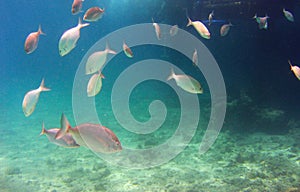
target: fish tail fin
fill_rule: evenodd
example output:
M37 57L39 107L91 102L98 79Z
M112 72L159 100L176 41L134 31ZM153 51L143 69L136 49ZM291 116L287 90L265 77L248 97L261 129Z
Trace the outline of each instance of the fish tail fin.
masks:
M63 114L62 113L61 120L61 128L57 133L55 137L55 139L59 139L63 137L63 135L64 137L67 132L68 134L68 132L71 127L65 115Z
M290 64L290 68L292 71L292 67L293 67L291 62L292 61L288 60L289 66Z
M81 28L91 25L88 23L82 23L82 21L80 17L79 17L78 21L78 25L76 25L80 28Z
M39 25L38 32L39 34L46 35L42 30L41 25Z
M40 136L46 133L46 128L45 130L44 121L42 125L42 130L40 134Z
M172 69L171 67L171 72L167 79L167 81L173 79L175 74L174 71L173 67Z
M192 21L188 16L187 18L188 20L188 24L185 26L189 27L188 26L192 25Z
M99 76L103 79L105 79L105 77L101 71L100 69L98 72Z
M105 79L105 77L101 71L99 71L100 77L103 79Z
M105 49L107 53L113 54L117 54L115 53L117 52L111 49L110 48L109 44L107 42L106 44L106 49Z
M48 91L52 90L50 89L46 87L45 88L44 82L44 78L43 78L39 88L41 91Z
M257 17L257 13L255 13L255 16L254 14L253 19L256 19Z

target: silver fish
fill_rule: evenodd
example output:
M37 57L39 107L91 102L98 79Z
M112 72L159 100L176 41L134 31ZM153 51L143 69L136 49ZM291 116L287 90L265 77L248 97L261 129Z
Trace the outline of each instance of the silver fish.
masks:
M25 116L27 117L31 115L35 109L37 103L39 99L40 93L43 91L50 91L50 89L45 87L44 84L44 79L42 79L42 81L39 87L39 88L30 91L25 94L22 105L22 108Z
M209 15L208 17L209 25L211 25L214 15L214 11L212 11Z
M210 33L209 31L203 23L199 21L192 21L188 16L188 22L187 26L191 26L192 25L201 36L206 39L210 39Z
M284 9L286 8L283 8L283 12L285 17L286 17L286 19L292 22L294 22L294 17L292 13L286 10Z
M106 61L108 53L109 54L116 54L116 52L115 51L110 49L107 43L106 48L106 49L102 51L95 52L89 56L89 57L86 63L86 74L92 74L96 72L101 70L101 69L104 65Z
M101 91L102 85L102 78L104 78L104 77L100 71L99 73L92 75L90 79L89 80L87 88L87 93L88 97L91 97L96 95Z
M89 25L89 23L82 23L80 18L79 18L77 26L70 29L64 32L59 41L59 54L62 56L64 56L73 50L76 46L76 44L78 40L80 37L80 29Z
M116 135L109 129L105 127L98 124L85 123L72 128L64 114L62 114L61 121L61 128L60 130L54 138L59 139L63 137L66 133L70 133L75 140L77 144L81 145L79 146L84 146L88 148L97 153L114 153L119 152L123 149L120 142Z
M58 139L55 139L55 137L57 133L60 129L58 128L53 128L48 130L44 128L44 124L43 122L42 130L40 134L40 135L44 135L45 134L50 142L62 147L69 148L77 148L81 146L77 144L70 133L65 134L62 138Z
M173 69L171 69L171 73L167 80L173 79L175 80L177 85L184 90L190 93L199 94L199 93L202 94L203 92L203 90L200 84L197 80L190 76L186 75L177 75L175 74Z

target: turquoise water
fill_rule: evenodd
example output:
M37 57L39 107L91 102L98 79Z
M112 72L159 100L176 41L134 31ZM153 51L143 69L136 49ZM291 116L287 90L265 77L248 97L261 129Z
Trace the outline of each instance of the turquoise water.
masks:
M83 1L83 11L77 15L71 15L72 1L63 2L56 0L49 2L29 1L3 1L0 9L3 18L0 40L1 44L0 119L0 191L8 192L13 191L110 191L114 192L135 191L196 191L279 191L300 191L300 129L298 100L300 91L299 81L290 70L287 60L299 66L299 3L283 1L269 7L267 2L250 5L246 10L243 6L228 8L228 4L214 8L215 19L229 21L234 25L227 36L222 37L218 34L222 23L213 23L208 28L211 33L211 39L207 40L201 37L192 26L187 27L186 12L194 20L206 20L212 8L205 6L204 1L169 1L165 0L147 1ZM200 69L194 66L189 58L176 50L157 45L160 42L167 44L171 41L167 31L163 31L163 39L157 42L151 18L165 29L162 24L177 25L197 39L208 49L218 65L223 76L226 88L226 117L216 140L206 153L199 154L199 146L204 143L204 133L216 133L212 130L206 132L210 121L214 128L219 119L210 119L213 103L211 99L214 94L211 89L213 87L207 79L205 64L214 64L210 56L204 55L205 49L198 49ZM73 127L78 123L100 123L111 129L118 137L122 144L124 150L120 153L108 155L113 161L102 160L107 155L97 154L84 147L73 149L59 147L49 142L45 135L39 136L44 121L46 129L60 127L60 117L63 112ZM116 56L108 55L108 62L103 71L105 77L101 91L95 98L87 100L85 91L75 89L79 79L79 85L86 85L88 78L80 69L89 55L90 48L100 39L124 27L147 22L149 27L143 33L121 34L117 43L109 39L110 48L120 51ZM184 92L176 84L174 80L167 81L154 78L141 82L130 91L129 101L125 100L123 92L114 95L114 88L119 77L124 73L127 80L122 82L124 86L144 74L154 74L164 79L168 77L170 67L158 66L165 63L153 62L153 68L134 71L144 64L138 62L150 59L162 60L172 64L178 74L180 69L200 82L204 90L203 94L195 95ZM86 10L93 6L105 7L105 13L102 19L81 30L81 34L76 47L68 55L61 57L58 51L58 41L64 31L75 26ZM147 128L155 131L145 134L132 132L129 128L136 128L136 123L130 118L126 124L120 123L124 110L117 111L121 116L116 116L113 102L128 102L131 114L139 123L146 123L153 118L161 118L164 112L155 107L152 118L149 111L152 102L158 99L166 106L167 112L163 122L155 128L157 122ZM46 85L52 91L41 93L36 109L31 116L25 117L22 110L22 102L25 94L30 90L37 88L44 77ZM40 36L38 48L28 56L24 51L24 41L29 33L37 30L39 23L47 36ZM136 39L148 38L144 41L156 42L131 47L135 58L127 58L122 51L122 37L130 47ZM250 18L257 12L259 16L270 15L268 30L259 30L256 21ZM294 13L295 23L287 22L282 13L283 7ZM128 149L139 150L153 149L163 146L158 153L147 152L142 155L128 152ZM194 49L187 41L179 41L179 47L190 51L190 59ZM185 112L177 92L190 99ZM178 132L181 137L169 145L162 145ZM175 158L166 158L178 148L182 149ZM184 121L183 130L178 131L181 117ZM94 106L84 105L84 101L94 101ZM78 111L76 100L85 106ZM132 68L136 75L125 75ZM97 112L97 119L90 115L93 111ZM195 130L189 129L197 119ZM96 50L103 50L106 46L102 44ZM167 160L157 163L164 156ZM199 100L195 105L193 98ZM177 37L184 32L179 31Z

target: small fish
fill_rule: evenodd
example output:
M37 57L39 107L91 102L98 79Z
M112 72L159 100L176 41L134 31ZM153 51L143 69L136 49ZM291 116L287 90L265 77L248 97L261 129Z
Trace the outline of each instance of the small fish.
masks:
M79 18L77 26L70 29L64 32L59 41L59 53L61 56L65 56L66 55L73 50L76 46L76 44L78 40L80 37L80 29L89 25L89 23L82 23L80 18Z
M62 147L69 148L76 148L80 147L73 138L71 134L69 133L65 134L62 138L58 139L55 139L55 137L57 133L60 129L56 128L51 128L53 129L46 130L43 122L42 130L40 134L40 135L44 135L45 134L50 142Z
M256 21L259 25L259 29L267 29L268 28L268 24L267 19L271 18L270 17L266 15L265 17L257 17L257 14L255 14L253 18L257 20Z
M294 22L294 18L292 13L286 10L284 9L286 8L283 8L283 12L285 17L286 17L286 19L292 22Z
M199 21L192 21L188 16L187 19L188 17L188 22L187 26L191 26L192 25L201 36L206 39L210 39L210 33L209 31L203 23Z
M289 59L288 62L290 65L291 72L292 70L293 72L297 78L299 81L300 79L300 68L297 66L293 66L291 62L290 61Z
M105 78L103 74L100 72L98 73L97 73L91 76L91 78L89 80L87 88L87 93L88 97L91 97L96 95L101 91L102 85L102 77L103 79Z
M116 52L115 51L110 49L108 45L107 43L106 48L104 51L93 52L95 53L91 54L87 60L86 65L86 74L91 74L101 70L101 69L104 65L106 61L108 53L109 54L116 54Z
M81 13L82 5L82 4L84 0L74 0L72 6L72 10L71 11L73 15L75 15L79 13L80 11Z
M229 31L231 26L234 26L230 23L228 24L221 25L223 26L220 28L220 35L222 36L226 36L227 35Z
M160 40L161 38L161 33L160 26L156 23L154 22L153 18L152 18L154 29L155 27L155 31L157 39Z
M33 53L32 52L37 48L39 40L39 35L44 35L46 34L42 32L41 26L40 24L37 32L33 32L28 35L25 41L24 48L24 49L27 54Z
M173 79L175 80L177 85L184 90L190 93L199 94L199 93L202 94L203 92L203 90L200 84L197 80L190 76L186 75L177 75L175 74L173 69L171 69L171 73L167 80Z
M25 94L22 105L22 108L25 115L27 117L31 115L35 109L37 103L41 92L44 91L50 91L50 89L45 87L44 84L44 79L43 79L39 87L39 88L30 91Z
M131 49L129 48L125 42L123 42L123 50L126 56L130 58L134 57L133 56L133 53Z
M212 23L212 22L214 15L214 11L213 11L209 14L208 18L209 24L208 22L209 27Z
M83 18L84 21L93 22L97 21L97 20L101 19L105 11L105 10L98 7L93 7L89 9L88 9L85 14Z
M195 49L193 53L192 62L193 60L193 65L198 66L198 58L197 49Z
M109 129L101 125L97 124L85 123L72 128L64 114L62 114L61 121L61 128L55 137L55 139L59 139L63 137L65 134L70 133L78 145L79 144L80 146L84 146L88 148L97 153L114 153L119 152L123 149L120 142L116 135Z
M171 36L175 36L178 32L178 25L174 25L170 28L170 32L169 32Z

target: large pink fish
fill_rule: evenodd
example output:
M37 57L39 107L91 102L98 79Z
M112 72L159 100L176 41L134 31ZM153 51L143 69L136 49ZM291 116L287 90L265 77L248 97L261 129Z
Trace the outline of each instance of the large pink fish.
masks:
M72 6L72 10L71 10L73 15L78 14L80 11L81 13L82 5L83 0L74 0Z
M39 28L37 32L33 32L28 35L25 41L24 49L27 54L30 54L31 53L37 48L39 40L39 36L40 34L44 35L46 34L42 32L41 25L39 25Z
M73 138L71 134L69 133L65 134L62 138L58 139L55 139L55 137L57 133L60 129L56 128L48 129L50 130L45 129L44 124L43 122L42 132L41 130L40 136L45 134L50 142L62 147L69 148L76 148L80 147Z
M85 123L72 128L64 114L62 114L61 121L61 128L60 130L55 137L57 139L63 138L65 134L70 133L75 140L77 144L81 145L79 146L84 146L88 148L97 153L113 153L118 152L122 150L122 147L120 142L116 135L109 129L105 127L98 124Z

